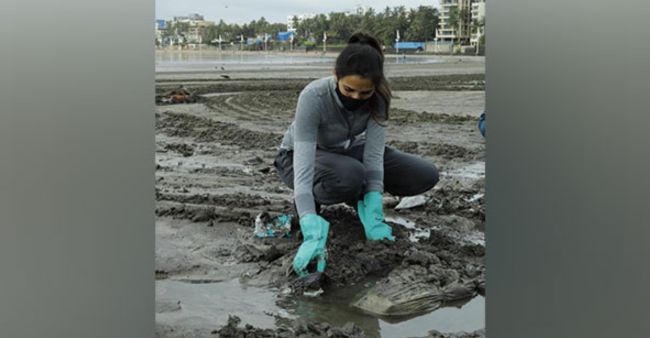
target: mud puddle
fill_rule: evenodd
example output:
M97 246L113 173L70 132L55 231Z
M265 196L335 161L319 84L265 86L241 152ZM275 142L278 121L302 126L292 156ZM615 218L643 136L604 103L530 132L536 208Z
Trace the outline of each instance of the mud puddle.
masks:
M275 290L248 286L235 280L213 283L192 283L169 280L156 281L156 321L159 326L175 328L175 334L182 336L189 333L210 335L212 331L227 323L229 315L235 315L241 318L244 323L248 323L261 328L276 328L276 317L291 317L287 312L275 304Z
M426 336L431 329L444 333L473 332L484 327L485 307L484 297L478 296L467 302L461 302L454 304L449 304L432 312L420 316L405 318L382 318L367 314L351 305L353 301L358 299L374 282L366 282L366 283L335 290L326 293L318 297L300 297L287 309L290 314L296 316L298 321L309 322L325 322L335 326L344 326L349 322L353 322L364 331L366 337L381 337L390 338L419 337Z
M365 337L389 337L394 338L426 336L430 330L446 333L471 332L484 327L485 305L484 297L478 296L467 302L452 304L427 314L412 318L393 319L379 318L366 314L350 305L350 300L357 298L371 283L338 290L316 297L299 297L278 306L277 289L248 286L237 280L210 283L196 282L192 283L170 280L156 281L156 320L159 332L167 330L167 336L205 335L212 334L219 328L227 324L230 316L240 317L242 325L248 324L258 329L277 329L298 324L326 323L336 327L343 327L351 321L365 333Z

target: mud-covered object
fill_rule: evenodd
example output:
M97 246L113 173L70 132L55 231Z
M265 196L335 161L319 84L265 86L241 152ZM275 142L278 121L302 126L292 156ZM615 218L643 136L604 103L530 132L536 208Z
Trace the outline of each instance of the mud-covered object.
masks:
M410 316L426 313L437 309L445 304L450 302L470 299L478 294L477 282L467 282L455 281L442 287L432 283L418 280L406 272L402 275L393 273L389 278L383 280L371 289L361 298L352 305L377 316Z
M289 285L292 294L301 295L308 293L317 292L326 289L329 285L329 279L325 273L319 272L315 272L302 277L299 277L290 282Z
M262 212L256 216L254 228L254 236L259 238L274 237L290 237L291 225L293 215L281 214L275 217L271 217L268 212Z

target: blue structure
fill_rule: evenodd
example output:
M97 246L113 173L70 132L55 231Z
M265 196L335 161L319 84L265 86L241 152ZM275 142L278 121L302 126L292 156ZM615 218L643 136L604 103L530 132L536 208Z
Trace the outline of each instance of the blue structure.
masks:
M162 30L166 29L166 21L164 20L159 20L161 19L157 20L156 21L156 25L157 29Z
M254 38L248 37L246 41L246 44L250 46L253 45L258 44L256 45L263 44L263 40L259 38Z
M278 41L288 41L290 40L292 35L293 35L293 32L278 32L277 37Z
M406 50L417 50L424 51L425 49L425 42L397 42L393 45L395 49Z

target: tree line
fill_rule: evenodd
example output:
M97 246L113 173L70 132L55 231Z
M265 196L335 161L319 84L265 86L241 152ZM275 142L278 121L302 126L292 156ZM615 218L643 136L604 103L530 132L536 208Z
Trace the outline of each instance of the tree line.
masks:
M404 6L392 7L387 7L382 11L376 11L371 8L362 13L350 14L339 12L332 12L328 15L319 14L312 18L300 22L294 17L294 26L296 30L294 43L298 45L303 44L321 44L323 36L326 32L328 45L339 43L343 44L352 33L359 30L370 32L386 45L392 45L396 37L396 31L399 30L401 41L433 41L439 21L439 11L431 6L421 6L417 8L407 10ZM209 26L202 31L202 38L204 42L214 41L220 36L225 41L231 41L238 42L242 34L244 38L269 34L272 40L276 37L278 32L283 32L287 30L287 23L271 23L262 16L259 20L253 20L249 23L241 24L229 24L221 20L213 26ZM180 34L187 32L190 24L179 22L168 22L168 28L167 35Z

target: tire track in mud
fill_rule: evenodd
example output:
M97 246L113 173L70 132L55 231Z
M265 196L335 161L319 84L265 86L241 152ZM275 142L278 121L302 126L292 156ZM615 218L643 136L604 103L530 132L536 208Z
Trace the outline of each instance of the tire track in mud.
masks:
M161 114L156 114L156 129L161 132L169 136L175 136L191 138L196 142L206 143L217 142L228 145L234 145L244 149L275 149L281 142L283 135L269 132L260 132L242 128L235 124L216 121L205 117L200 117L187 114L181 114L169 112L164 112Z
M279 91L265 92L241 93L207 98L206 106L213 110L237 120L252 121L257 121L266 124L280 125L285 126L292 117L294 112L298 97L296 92Z

